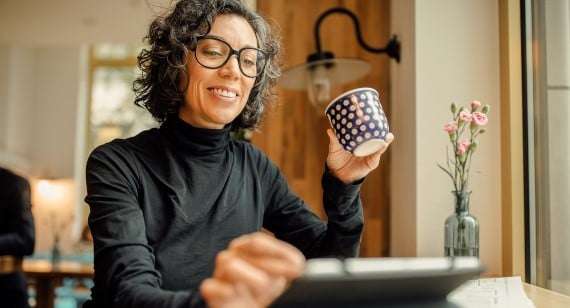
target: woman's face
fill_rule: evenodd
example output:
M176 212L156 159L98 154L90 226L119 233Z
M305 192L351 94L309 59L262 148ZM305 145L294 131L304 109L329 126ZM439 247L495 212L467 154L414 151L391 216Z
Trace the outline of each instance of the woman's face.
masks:
M189 82L184 94L185 100L179 111L179 118L196 127L212 129L221 129L227 124L232 122L241 112L245 106L254 83L255 78L246 77L241 73L236 56L231 56L225 65L216 69L207 68L198 63L193 52L189 52L186 67L189 74ZM237 15L225 14L216 17L208 36L215 36L224 40L235 50L239 50L245 47L257 47L256 35L253 29L245 19Z

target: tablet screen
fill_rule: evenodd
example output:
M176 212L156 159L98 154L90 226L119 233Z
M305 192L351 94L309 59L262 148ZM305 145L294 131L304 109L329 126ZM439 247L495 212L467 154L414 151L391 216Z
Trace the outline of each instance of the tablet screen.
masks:
M477 277L483 271L478 258L457 257L455 258L351 258L342 260L333 258L313 259L308 260L305 274L293 282L287 291L276 301L272 307L337 307L376 306L383 303L412 302L430 301L435 302L445 302L448 294L466 281Z

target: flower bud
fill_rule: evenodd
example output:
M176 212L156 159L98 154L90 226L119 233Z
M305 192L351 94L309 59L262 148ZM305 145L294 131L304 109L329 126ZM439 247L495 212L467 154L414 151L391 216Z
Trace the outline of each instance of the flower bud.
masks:
M457 107L455 103L453 102L451 105L451 111L454 115L457 110Z
M449 138L451 143L454 144L456 141L457 136L456 133L449 133Z
M481 112L484 114L487 114L489 110L490 106L489 108L489 105L485 105L482 110Z
M470 105L471 105L472 110L475 110L481 106L481 102L477 100L473 100Z

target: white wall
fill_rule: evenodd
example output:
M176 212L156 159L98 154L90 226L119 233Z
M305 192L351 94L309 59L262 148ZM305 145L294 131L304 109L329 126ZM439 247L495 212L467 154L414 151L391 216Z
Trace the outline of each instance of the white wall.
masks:
M416 110L416 80L415 76L416 66L415 50L416 46L415 19L415 1L391 1L391 28L393 33L397 34L401 42L401 60L398 64L392 63L390 69L392 103L391 104L390 127L395 136L395 141L390 145L391 159L390 171L391 183L390 252L392 256L417 256L417 250L417 192L417 164L416 123L417 119Z
M30 176L44 176L48 173L55 177L74 177L74 164L75 134L78 124L76 116L78 105L78 84L87 77L79 75L80 47L65 47L5 46L0 48L0 61L6 64L6 70L2 72L4 81L2 85L3 93L0 103L1 108L0 145L0 164L19 170Z
M30 142L33 123L31 120L33 99L33 82L35 61L32 50L28 48L16 47L0 46L0 61L2 65L1 77L0 116L0 164L7 165L19 172L28 172L30 168Z
M67 178L74 176L74 162L75 136L79 119L76 118L78 103L78 91L80 82L86 82L86 76L79 76L80 56L80 47L41 47L36 49L36 66L33 117L34 128L32 150L32 159L36 171L42 173L44 168L50 168L54 176ZM81 123L85 123L83 118Z
M445 123L451 120L449 105L454 101L461 105L467 105L474 98L491 106L488 133L479 138L479 147L473 158L470 186L473 191L471 199L471 212L480 220L480 256L488 274L501 274L501 216L499 114L500 93L499 80L498 2L494 0L429 0L400 0L391 2L392 9L391 26L393 31L402 41L402 62L392 66L392 125L397 141L391 146L392 162L391 170L392 182L391 253L396 256L443 256L443 227L445 218L454 212L451 181L435 164L445 162L448 139L442 128Z

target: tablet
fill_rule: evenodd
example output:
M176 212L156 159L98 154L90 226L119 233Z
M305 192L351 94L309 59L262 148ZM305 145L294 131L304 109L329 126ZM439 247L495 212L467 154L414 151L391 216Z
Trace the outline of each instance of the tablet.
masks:
M307 266L304 275L293 281L285 293L271 306L273 307L376 307L382 304L409 302L445 302L448 294L468 280L477 278L482 271L482 267L478 258L472 257L456 257L454 258L350 258L341 260L332 258L311 259L307 261Z

